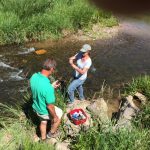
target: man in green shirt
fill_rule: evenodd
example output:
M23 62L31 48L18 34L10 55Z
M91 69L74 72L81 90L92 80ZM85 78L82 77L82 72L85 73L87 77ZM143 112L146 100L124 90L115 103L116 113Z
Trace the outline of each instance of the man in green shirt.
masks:
M62 115L63 114L62 110L54 105L55 101L55 96L54 89L58 87L59 87L60 84L57 81L51 84L50 80L47 78L54 72L56 65L56 64L55 60L51 59L47 59L44 63L42 68L41 72L40 72L33 74L30 80L30 84L32 93L33 103L32 105L33 109L36 113L40 119L40 125L41 139L44 140L47 138L50 138L55 136L58 128L60 124ZM51 120L51 128L46 137L46 132L47 122L50 118Z

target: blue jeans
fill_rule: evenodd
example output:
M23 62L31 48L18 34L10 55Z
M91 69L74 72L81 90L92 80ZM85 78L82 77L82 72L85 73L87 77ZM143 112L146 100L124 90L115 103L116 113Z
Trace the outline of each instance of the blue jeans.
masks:
M77 89L79 96L80 100L81 100L85 99L83 93L83 87L82 86L86 79L85 80L75 79L70 83L70 84L68 88L68 93L70 101L70 102L74 102L74 91Z

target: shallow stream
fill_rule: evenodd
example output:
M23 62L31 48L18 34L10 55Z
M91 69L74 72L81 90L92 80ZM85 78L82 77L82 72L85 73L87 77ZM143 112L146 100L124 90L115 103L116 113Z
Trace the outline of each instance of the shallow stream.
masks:
M70 80L72 72L72 68L70 67L68 62L68 58L74 54L79 51L79 50L83 44L88 43L92 45L92 49L91 56L93 64L89 72L88 78L84 86L85 90L86 97L92 97L95 91L99 91L104 81L109 86L117 91L126 83L131 81L133 77L145 74L150 74L150 26L145 23L137 21L128 20L121 23L119 29L119 33L115 36L111 38L102 40L88 41L76 41L65 39L54 42L48 41L39 42L22 45L1 46L0 49L0 102L9 104L19 102L19 104L22 100L22 96L24 92L28 86L28 80L34 72L40 71L43 60L49 57L54 57L57 62L57 66L56 77L62 77L62 79L68 82ZM38 55L33 51L43 49L47 50L47 53L42 55Z

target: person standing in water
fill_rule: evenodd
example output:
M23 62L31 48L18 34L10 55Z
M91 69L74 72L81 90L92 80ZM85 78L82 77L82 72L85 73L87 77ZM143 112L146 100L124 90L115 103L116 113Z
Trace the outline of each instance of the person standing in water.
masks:
M91 46L88 44L84 44L81 49L79 53L69 58L69 62L71 66L74 70L75 72L73 81L71 82L68 88L69 101L68 103L69 105L73 104L74 100L75 100L74 97L74 93L77 88L77 90L79 95L80 101L85 100L83 89L83 86L82 86L87 78L87 74L90 67L91 67L92 63L90 56Z

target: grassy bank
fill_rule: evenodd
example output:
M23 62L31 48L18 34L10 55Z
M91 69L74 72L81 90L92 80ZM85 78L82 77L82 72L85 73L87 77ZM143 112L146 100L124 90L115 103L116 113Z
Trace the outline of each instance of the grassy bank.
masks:
M148 150L150 146L150 76L146 75L145 76L141 76L137 78L133 79L134 80L125 87L123 95L127 95L131 94L132 96L136 91L140 92L146 96L147 98L147 103L141 107L141 111L139 113L134 119L132 123L133 127L131 131L123 129L119 130L120 131L115 132L111 126L104 132L101 128L101 126L99 126L92 128L87 132L84 132L75 138L73 143L72 144L72 149L77 150L81 150L79 149L86 150L92 150L90 149L97 150L137 150L135 149L142 150Z
M2 112L3 112L0 116L0 128L1 126L0 133L0 149L3 150L16 150L20 149L25 150L43 150L50 149L50 150L54 149L52 145L43 143L40 143L34 142L34 136L36 132L34 125L30 120L31 119L27 119L22 112L22 109L18 107L19 108L13 108L5 106L7 105L0 104L1 113Z
M127 84L124 90L125 90L125 94L127 95L129 94L133 95L136 91L137 93L137 91L142 93L150 99L150 76L147 75L138 77L137 78L132 80L132 82Z
M28 92L24 95L24 99L21 101L25 101L20 105L14 106L8 106L1 103L0 104L0 140L0 150L54 150L54 146L51 144L44 142L38 142L39 129L37 128L39 125L39 120L32 110L32 104L31 95L30 91L26 91ZM64 97L60 92L60 90L57 90L56 94L57 100L57 104L55 104L65 111L66 105L64 102ZM65 137L65 133L61 136Z
M124 129L121 129L116 132L112 129L112 126L108 127L106 131L103 130L97 120L95 120L95 126L91 128L86 132L82 132L73 139L71 145L71 149L76 150L92 150L90 149L97 150L137 150L135 149L142 150L148 150L150 146L150 107L150 97L148 90L150 86L150 76L145 76L134 79L131 83L127 84L129 85L125 88L124 94L131 94L137 91L141 91L148 97L148 101L144 107L141 110L138 115L133 121L133 129L129 131ZM15 108L7 107L6 105L0 104L0 108L3 113L0 114L0 124L1 128L0 137L1 138L0 143L0 149L9 149L13 150L17 149L32 150L44 150L53 149L52 145L45 143L40 143L34 142L33 137L35 133L35 125L28 116L28 120L24 114L23 116L23 110L27 110L24 108L29 108L30 105L29 100L30 95L26 95L25 99L26 99L25 107L19 107ZM58 89L56 98L57 97L58 104L64 111L65 109L64 98ZM26 113L30 114L30 110ZM62 138L63 139L65 138L65 134Z
M72 149L77 150L117 150L137 150L135 149L142 150L148 150L150 145L149 144L150 133L149 130L143 130L135 129L130 132L126 130L121 130L117 132L114 132L110 130L109 132L98 131L97 129L90 129L88 132L84 133L77 137L76 138L74 143L72 143Z
M71 31L75 31L78 29L89 28L93 24L99 22L103 26L107 26L111 27L112 26L117 25L117 20L109 13L101 10L97 10L93 5L89 4L87 0L31 0L23 0L19 1L15 0L1 0L0 3L0 44L20 43L23 42L41 40L51 38L53 39L61 37L62 33L62 30L66 29Z

